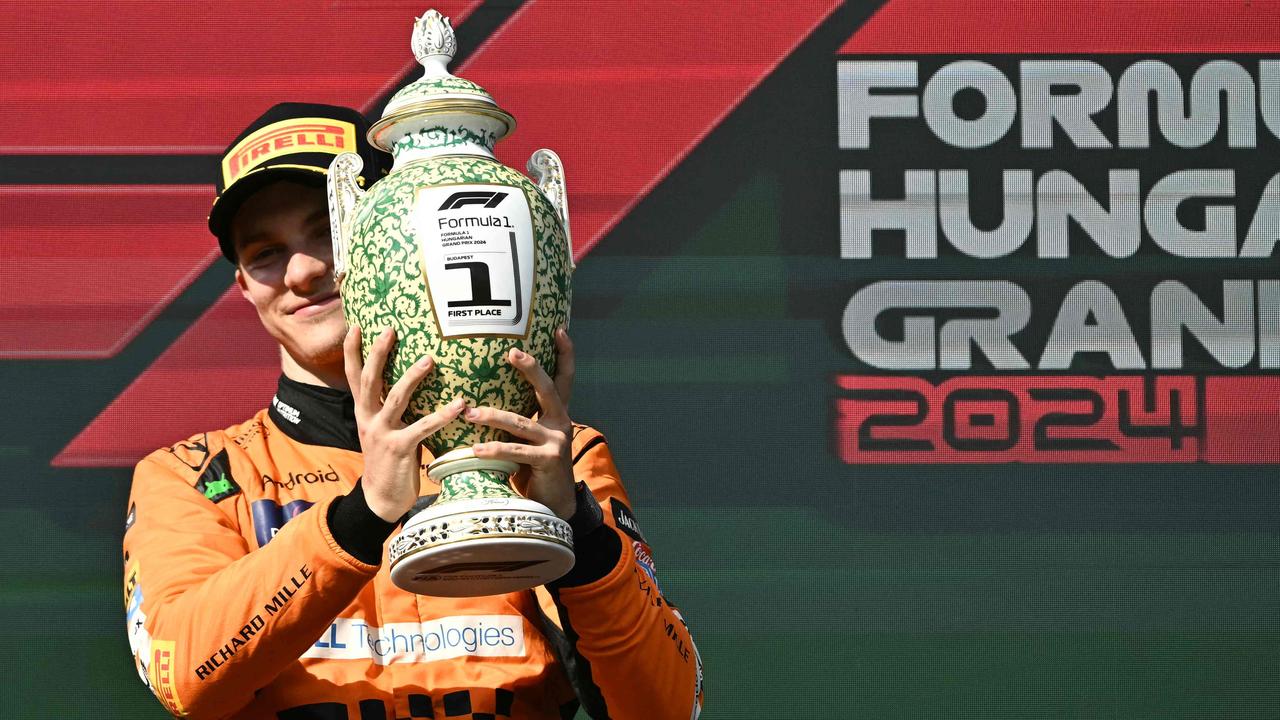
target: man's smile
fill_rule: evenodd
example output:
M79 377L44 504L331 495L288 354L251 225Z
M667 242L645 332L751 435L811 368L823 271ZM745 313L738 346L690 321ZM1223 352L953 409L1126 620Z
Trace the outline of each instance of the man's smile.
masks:
M285 314L305 317L320 314L330 309L339 303L341 299L340 294L336 291L305 300Z

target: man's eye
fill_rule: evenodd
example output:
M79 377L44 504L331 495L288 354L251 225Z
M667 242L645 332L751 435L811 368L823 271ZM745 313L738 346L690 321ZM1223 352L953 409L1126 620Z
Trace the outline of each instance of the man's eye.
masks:
M249 264L260 264L269 260L280 253L280 248L273 246L266 246L252 251L249 255Z

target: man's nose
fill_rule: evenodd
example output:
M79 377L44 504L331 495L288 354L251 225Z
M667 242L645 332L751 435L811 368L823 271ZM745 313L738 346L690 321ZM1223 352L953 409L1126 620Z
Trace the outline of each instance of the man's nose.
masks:
M285 277L286 284L292 289L303 290L310 290L315 283L325 278L331 268L327 259L303 252L295 252L290 258Z

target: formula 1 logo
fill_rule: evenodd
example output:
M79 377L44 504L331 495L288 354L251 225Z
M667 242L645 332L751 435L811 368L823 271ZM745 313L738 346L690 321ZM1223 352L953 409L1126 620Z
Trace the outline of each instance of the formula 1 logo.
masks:
M460 208L469 205L480 205L486 208L495 208L507 197L507 193L501 192L481 192L472 191L468 192L457 192L448 197L438 210L441 211Z

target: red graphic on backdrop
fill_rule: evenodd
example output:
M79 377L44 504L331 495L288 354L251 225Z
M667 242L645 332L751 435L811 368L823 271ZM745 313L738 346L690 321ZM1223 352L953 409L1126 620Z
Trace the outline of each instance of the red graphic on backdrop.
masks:
M829 0L790 1L783 12L775 2L757 0L750 2L571 3L531 1L477 50L460 74L486 87L517 119L519 130L496 146L500 161L521 169L534 149L552 147L565 162L576 256L583 256L690 153L840 3Z
M428 6L420 0L381 0L377 2L301 0L221 0L215 3L180 4L158 0L132 1L82 0L66 11L51 12L48 3L5 3L4 63L0 65L0 85L6 92L0 107L0 154L219 154L248 123L272 105L286 99L366 108L416 66L408 50L412 19ZM482 2L478 0L431 0L430 4L459 24Z
M790 3L784 14L771 2L700 4L674 2L657 4L529 2L475 52L458 73L485 86L519 121L519 131L497 146L500 160L520 169L536 147L554 148L566 163L576 258L582 258L782 61L839 3L829 0ZM128 465L155 448L216 424L211 408L230 424L261 408L279 371L274 346L246 306L238 315L232 308L243 300L229 295L197 322L54 460L55 465ZM239 358L232 366L253 390L226 396L226 366L213 365L199 352L222 344L251 350L252 370ZM160 428L147 409L179 395L190 410L181 410ZM656 19L661 18L662 32L637 33ZM402 59L407 52L407 42L391 45ZM185 364L202 356L198 374ZM396 9L398 23L405 23L406 12ZM289 90L278 90L272 99L287 97Z
M205 186L0 186L0 359L70 358L95 359L113 357L218 256L217 248L211 246L204 220L213 193Z
M843 54L983 54L1028 53L1036 54L1271 53L1276 47L1275 19L1280 13L1280 2L1269 0L1215 2L1207 13L1204 0L1124 0L1120 2L1099 2L1095 0L1029 0L1021 3L990 0L889 0L838 51Z
M1206 429L1206 448L1204 460L1211 463L1280 463L1280 376L1243 376L1239 377L1210 377L1205 379Z
M50 6L36 2L6 5L0 74L0 154L218 154L247 123L276 101L292 99L367 107L415 65L407 51L410 19L423 10L419 1L387 0L376 4L290 0L268 4L240 0L184 7L156 0L125 3L92 0L76 3L74 12L57 12L56 35L70 42L50 42ZM204 225L214 190L209 186L169 187L44 186L0 188L0 357L99 359L113 357L219 255ZM441 0L434 5L457 23L467 17L480 1ZM400 38L402 42L369 42L376 37Z
M53 466L97 467L131 465L151 451L203 431L241 422L263 407L273 393L279 371L279 349L260 326L253 308L234 288L223 296L115 400L52 461Z

